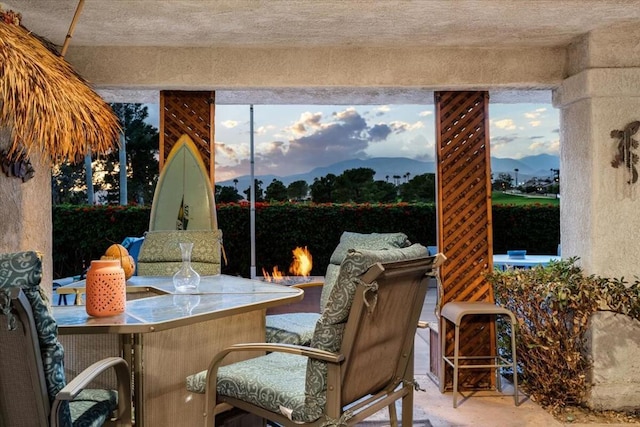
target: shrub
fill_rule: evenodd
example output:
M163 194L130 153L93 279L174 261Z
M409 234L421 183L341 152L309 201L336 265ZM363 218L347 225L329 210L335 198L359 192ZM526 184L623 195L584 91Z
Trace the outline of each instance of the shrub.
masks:
M580 267L576 265L576 258L551 263L547 266L528 269L509 269L505 271L493 271L487 275L488 281L493 285L496 302L512 311L518 320L517 345L519 374L523 381L523 385L533 399L554 410L570 404L579 404L583 401L589 386L588 375L591 365L584 352L588 325L591 314L598 310L609 310L640 319L640 284L637 280L630 286L622 280L585 275ZM503 325L500 333L510 333L507 325Z

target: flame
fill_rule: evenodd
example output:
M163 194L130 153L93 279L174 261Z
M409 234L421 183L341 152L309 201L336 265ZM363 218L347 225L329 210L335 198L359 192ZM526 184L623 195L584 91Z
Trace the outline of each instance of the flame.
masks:
M289 268L289 272L294 275L308 277L312 269L312 258L311 254L306 247L296 247L292 252L293 256L293 260ZM279 271L278 266L275 266L272 273L270 275L263 267L262 271L264 279L269 282L283 281L284 277L283 273Z
M283 279L283 273L279 271L278 266L275 266L271 275L263 268L262 270L264 279L268 282L274 282L279 281Z
M312 257L306 246L305 248L297 247L292 251L293 255L293 261L288 271L294 275L307 277L310 273L312 268Z

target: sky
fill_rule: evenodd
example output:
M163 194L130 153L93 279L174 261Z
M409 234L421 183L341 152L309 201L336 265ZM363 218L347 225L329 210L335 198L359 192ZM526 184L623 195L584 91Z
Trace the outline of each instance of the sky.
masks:
M433 105L326 105L254 105L255 175L273 174L283 176L307 172L316 167L329 165L346 159L380 157L404 157L420 160L433 160L435 156L435 122ZM550 104L489 104L490 130L490 152L493 157L518 159L529 155L546 154L559 155L559 112ZM215 139L216 143L216 181L221 182L250 173L250 107L246 105L216 105ZM158 105L149 105L149 122L157 127Z

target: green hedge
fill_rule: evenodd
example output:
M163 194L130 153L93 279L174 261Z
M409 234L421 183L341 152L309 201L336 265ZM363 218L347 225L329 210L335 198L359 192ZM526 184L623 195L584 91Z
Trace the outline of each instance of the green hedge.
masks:
M360 233L402 231L414 242L430 245L436 245L436 211L434 204L334 204L256 203L256 247L257 271L260 276L262 267L268 270L277 265L281 271L287 271L292 259L291 251L297 246L307 246L312 255L314 263L312 275L324 275L331 254L338 243L341 233L346 230ZM150 212L149 207L75 206L54 206L53 211L53 244L54 278L77 274L94 259L98 258L112 242L121 242L126 236L141 236L147 230ZM530 206L493 206L494 240L494 252L499 253L511 249L527 249L529 253L555 253L559 240L559 208L551 206L534 205ZM248 276L250 263L250 224L248 204L220 204L218 208L218 223L223 232L225 250L229 263L222 268L225 274Z

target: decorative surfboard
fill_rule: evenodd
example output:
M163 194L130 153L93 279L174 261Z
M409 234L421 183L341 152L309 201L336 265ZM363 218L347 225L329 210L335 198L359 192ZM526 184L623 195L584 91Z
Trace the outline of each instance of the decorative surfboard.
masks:
M200 155L197 147L190 137L184 134L172 148L165 162L156 186L152 207L149 227L149 231L166 230L217 230L217 222L214 195L205 164Z

